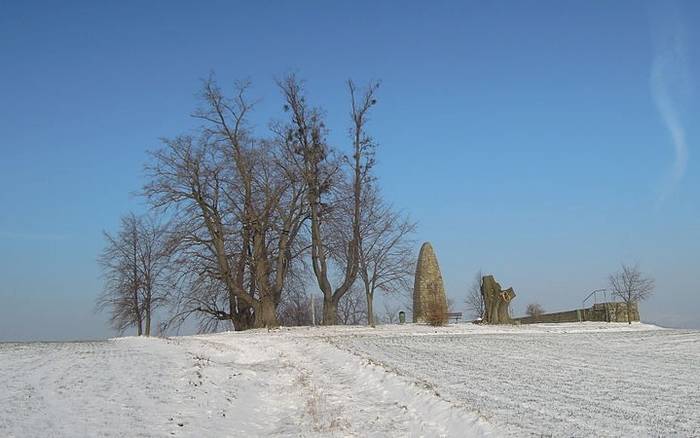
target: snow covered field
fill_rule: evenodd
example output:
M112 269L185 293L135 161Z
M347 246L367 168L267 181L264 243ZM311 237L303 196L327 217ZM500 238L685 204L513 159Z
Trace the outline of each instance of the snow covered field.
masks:
M430 336L346 336L332 339L333 343L433 388L444 399L468 409L477 409L502 435L601 436L700 436L700 331L650 330L650 326L634 324L629 332L625 324L594 324L534 325L494 330L488 327L465 334L434 334Z
M529 436L700 436L700 331L662 330L643 324L586 323L503 327L484 327L467 324L435 329L425 326L301 328L161 339L125 338L100 342L0 344L0 437L66 436Z

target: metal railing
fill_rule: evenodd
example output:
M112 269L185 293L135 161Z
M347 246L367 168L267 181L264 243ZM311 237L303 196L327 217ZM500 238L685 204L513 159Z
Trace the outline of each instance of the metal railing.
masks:
M602 302L607 302L607 289L597 289L590 292L582 302L581 308L579 312L579 322L586 319L585 311L586 307L586 303L592 296L594 306L598 301L597 297L599 293L603 294L604 301Z

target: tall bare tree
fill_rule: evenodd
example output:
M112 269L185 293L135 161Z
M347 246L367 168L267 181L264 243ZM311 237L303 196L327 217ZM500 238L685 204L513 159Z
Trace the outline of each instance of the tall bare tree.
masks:
M139 217L131 213L121 218L120 230L114 235L104 232L106 245L98 259L105 281L105 287L97 302L98 309L104 310L108 309L111 314L110 320L113 327L121 333L131 326L136 328L137 335L150 336L154 310L166 303L168 295L167 281L169 252L166 238L167 228L150 217Z
M250 108L244 97L245 85L239 87L236 97L232 100L226 99L213 81L205 82L204 94L207 107L195 115L207 122L206 135L223 149L223 155L231 157L235 168L231 170L226 193L232 193L231 187L241 187L237 203L242 207L239 211L238 218L252 248L250 256L251 276L256 286L259 304L255 311L258 326L272 327L277 325L276 312L295 250L296 240L306 216L303 200L306 192L302 177L291 164L292 154L278 142L250 140L247 131L239 135L245 124L245 114ZM249 146L247 150L244 143L247 139Z
M239 205L229 205L235 198L226 196L224 178L225 166L213 145L203 139L194 139L190 135L164 140L164 147L154 152L152 162L147 165L147 172L150 179L143 191L154 207L173 211L174 233L177 267L184 281L186 293L177 300L185 307L177 314L188 316L194 312L200 312L218 320L229 320L237 330L253 327L255 299L254 293L247 288L246 273L249 242L234 214ZM219 293L223 288L225 295Z
M385 203L374 185L367 184L363 198L361 220L359 260L359 276L364 289L367 306L367 323L371 326L375 326L374 315L374 297L377 290L391 294L398 294L410 291L412 286L411 282L415 271L416 256L413 249L415 245L412 236L415 232L416 224L407 217L394 210L391 206Z
M138 271L138 234L135 216L131 214L121 218L121 228L115 235L103 232L106 244L98 258L105 284L102 292L97 299L97 310L108 310L111 314L110 323L120 334L130 327L135 327L138 336L143 335L143 318L140 295L140 277Z
M352 157L348 161L351 168L352 194L349 200L352 210L349 239L342 248L332 248L326 234L333 216L329 214L334 203L344 201L330 198L335 193L333 184L342 178L340 166L326 140L327 130L320 110L309 105L304 94L302 83L292 74L278 83L286 102L285 109L290 115L290 122L279 130L288 148L298 157L297 163L306 184L306 201L309 211L310 223L312 268L319 287L324 296L323 323L331 326L337 322L337 307L340 300L351 288L356 279L359 266L360 217L363 190L374 162L374 142L366 132L369 111L376 102L375 95L378 83L371 83L361 92L352 81L348 81L351 104L351 121ZM344 266L340 266L340 284L334 288L331 283L333 251L343 251Z
M139 242L138 261L141 280L141 292L143 303L144 335L151 336L153 312L168 302L170 294L170 275L171 271L170 258L171 253L168 238L169 230L168 226L161 223L153 216L144 216L138 222L138 230Z
M185 304L178 313L185 316L197 312L210 319L231 321L237 331L253 327L273 327L278 325L277 310L290 268L304 249L297 239L307 216L304 200L306 189L305 182L293 164L291 152L281 142L254 138L247 123L247 116L252 108L246 97L247 83L237 85L233 98L226 98L211 78L204 85L202 95L203 107L194 114L204 123L197 138L185 136L165 141L165 147L153 153L153 162L147 166L150 181L143 190L154 206L175 211L178 233L177 250L188 286L180 301Z
M485 311L485 304L481 289L483 274L482 270L478 270L475 275L469 287L465 301L466 310L476 319L483 319Z
M626 304L628 324L631 324L632 308L633 304L644 300L648 298L653 294L655 287L655 282L653 278L644 276L637 265L630 265L622 264L621 269L615 273L609 276L609 283L612 294L622 300Z

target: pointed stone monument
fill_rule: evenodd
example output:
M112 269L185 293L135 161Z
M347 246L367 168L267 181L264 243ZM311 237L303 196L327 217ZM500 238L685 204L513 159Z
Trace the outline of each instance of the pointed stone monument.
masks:
M420 250L416 270L414 287L413 304L413 322L430 322L427 320L437 317L444 317L444 322L447 323L447 302L442 278L436 255L430 243L425 241Z

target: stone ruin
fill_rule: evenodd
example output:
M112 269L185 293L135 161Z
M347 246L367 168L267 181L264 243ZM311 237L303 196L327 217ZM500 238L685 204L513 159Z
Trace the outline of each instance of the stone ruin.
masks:
M431 312L442 315L446 323L448 309L442 276L434 250L429 242L425 242L420 249L416 270L414 287L413 302L413 322L416 323L428 322L427 318Z
M482 278L481 287L481 292L484 302L484 315L483 322L490 324L509 324L513 322L509 313L509 305L516 295L512 287L507 289L503 290L498 282L497 283L492 275L487 275Z
M425 241L420 250L416 269L413 298L413 323L424 323L437 317L447 323L448 308L443 281L436 255L430 243ZM512 288L503 290L491 275L482 277L481 288L481 293L484 299L485 314L482 322L492 324L508 324L513 323L509 311L509 305L516 295Z
M634 302L628 304L623 302L605 302L603 303L594 303L592 307L558 312L546 313L538 315L515 318L514 321L523 324L546 323L564 323L588 321L607 322L617 322L640 321L638 304ZM628 320L628 311L630 314Z

